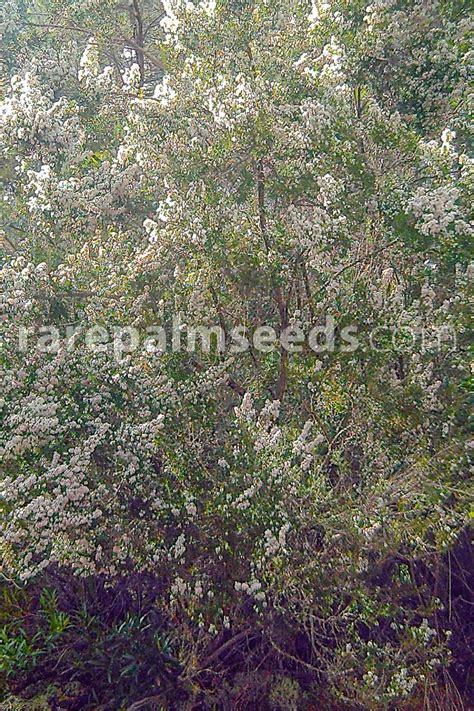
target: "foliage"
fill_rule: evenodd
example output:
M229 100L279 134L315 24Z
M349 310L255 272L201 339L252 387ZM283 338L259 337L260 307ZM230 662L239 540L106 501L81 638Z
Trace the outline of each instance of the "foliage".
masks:
M10 0L1 11L0 28L7 49L1 63L0 145L2 149L0 222L1 252L0 539L4 576L25 593L20 613L2 627L0 653L4 677L47 678L58 657L57 679L97 690L80 702L136 703L143 688L167 704L262 704L312 704L319 685L325 703L364 709L400 708L428 697L450 670L450 635L455 627L442 572L469 519L468 298L472 279L470 205L473 165L468 153L470 32L467 6L456 2L330 0L218 0L115 3L65 0L43 3ZM178 315L183 342L193 329L219 326L227 342L236 328L271 327L278 336L336 322L334 348L257 348L253 339L242 352L217 347L158 351L112 338L90 340L91 329L171 328ZM116 614L90 612L91 590L107 601L115 590L127 604ZM137 578L155 591L144 611L134 601ZM54 570L68 582L62 594L47 583ZM349 350L345 328L356 326L360 347ZM33 613L27 609L43 584L47 589Z

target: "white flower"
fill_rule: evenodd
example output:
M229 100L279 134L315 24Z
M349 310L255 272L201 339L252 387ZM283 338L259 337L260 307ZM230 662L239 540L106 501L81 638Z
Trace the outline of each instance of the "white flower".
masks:
M97 41L94 36L91 36L88 41L81 58L79 65L80 67L78 75L79 80L84 81L87 85L94 78L98 76L100 70L99 57L99 49Z

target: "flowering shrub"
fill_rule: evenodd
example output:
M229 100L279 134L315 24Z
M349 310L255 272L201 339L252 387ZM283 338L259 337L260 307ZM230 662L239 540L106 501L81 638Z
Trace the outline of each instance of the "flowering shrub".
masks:
M469 519L467 484L469 468L467 302L471 279L469 201L473 167L466 148L469 49L467 13L455 3L385 2L283 0L163 2L164 14L149 0L124 9L113 4L55 2L38 16L33 3L10 3L0 16L0 30L15 53L1 66L0 143L3 151L1 220L0 421L0 547L6 579L34 591L54 574L115 590L137 578L161 583L146 616L119 613L101 654L139 654L140 639L152 644L151 618L158 607L160 633L175 628L170 674L149 672L163 650L137 662L135 682L121 687L119 704L149 696L171 699L179 687L181 703L289 708L315 703L367 709L410 708L448 676L452 628L441 583L445 562ZM30 675L44 653L41 618L32 632L22 626L4 631L31 646ZM157 348L157 330L177 323L171 348ZM218 674L228 665L228 697L220 695L212 666ZM193 331L212 330L207 349L197 347ZM343 344L336 347L324 327L330 317ZM218 345L237 330L241 350ZM71 640L72 630L50 641L56 651ZM149 336L141 348L134 340L137 330ZM59 614L70 614L67 597L61 599ZM264 326L268 340L251 337ZM287 676L272 673L287 663ZM65 22L53 22L59 7Z

